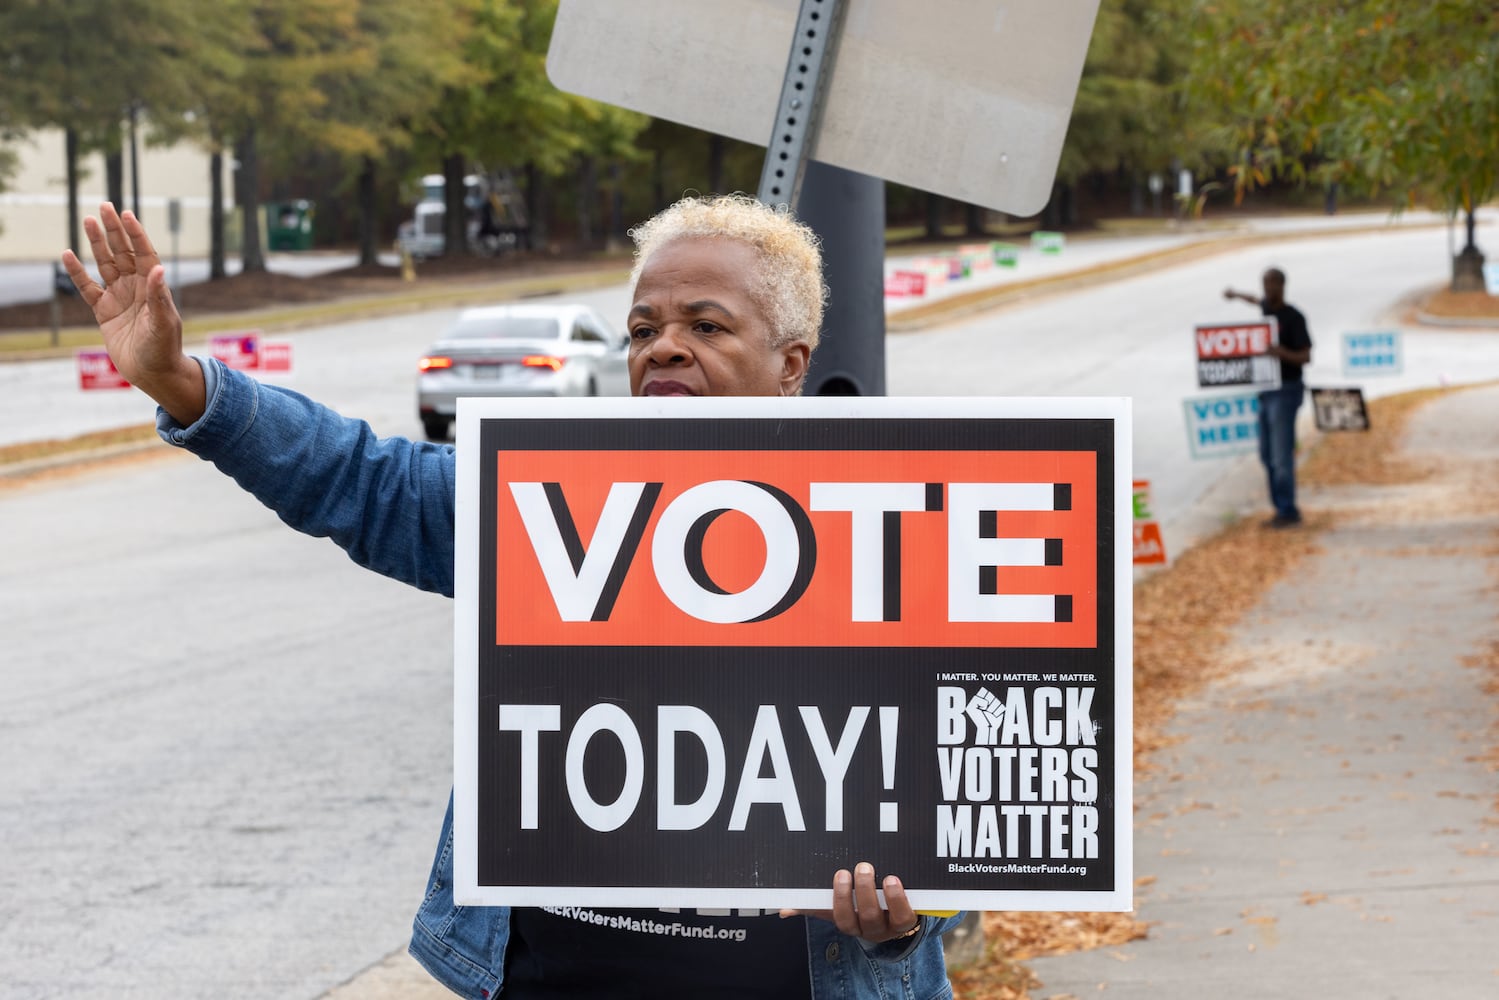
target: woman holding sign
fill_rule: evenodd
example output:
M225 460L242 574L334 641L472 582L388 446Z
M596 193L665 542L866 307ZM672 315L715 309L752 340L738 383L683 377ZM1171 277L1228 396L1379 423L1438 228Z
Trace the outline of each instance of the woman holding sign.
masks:
M915 914L897 877L877 881L874 867L866 862L834 873L831 910L758 916L586 908L457 907L452 898L452 810L449 806L424 902L415 921L410 952L445 986L468 997L637 996L804 996L817 997L949 996L940 935L957 921ZM347 419L297 393L258 382L215 361L184 354L181 323L155 249L139 221L107 204L84 225L104 285L93 282L72 250L62 261L95 316L117 370L159 404L158 429L164 439L209 460L301 532L330 537L359 564L422 589L452 596L454 586L455 466L453 446L376 437L365 422ZM744 197L681 201L636 230L637 256L630 321L630 384L635 395L797 395L818 338L824 294L816 237L794 220Z

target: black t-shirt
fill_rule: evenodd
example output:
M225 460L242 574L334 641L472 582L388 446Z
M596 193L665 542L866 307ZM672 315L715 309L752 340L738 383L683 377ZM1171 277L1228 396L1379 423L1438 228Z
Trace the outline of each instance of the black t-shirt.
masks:
M1278 323L1278 341L1280 345L1293 350L1311 349L1312 342L1304 315L1296 308L1283 302L1278 308L1272 309L1265 300L1261 300L1262 315L1274 316ZM1281 359L1281 382L1299 381L1302 377L1302 366Z
M539 1000L564 997L655 998L693 997L776 998L811 997L805 917L783 918L773 911L765 915L740 915L747 911L678 911L584 907L549 907L512 909L502 994L505 999Z

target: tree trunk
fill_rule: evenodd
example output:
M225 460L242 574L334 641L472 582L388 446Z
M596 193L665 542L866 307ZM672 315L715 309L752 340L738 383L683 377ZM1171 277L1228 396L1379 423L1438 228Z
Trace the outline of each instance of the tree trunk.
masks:
M726 142L723 136L716 134L710 134L708 152L708 190L715 194L724 193L724 165Z
M133 101L129 109L128 130L130 151L131 201L132 209L137 218L141 218L138 120L139 105Z
M1045 229L1060 229L1075 222L1074 201L1074 189L1071 183L1056 180L1054 184L1052 197L1043 211L1042 224Z
M362 160L358 183L358 230L360 250L360 266L373 267L378 264L377 237L376 168L374 159L367 154Z
M214 148L210 156L210 204L209 208L210 266L210 280L226 278L225 257L225 219L223 173L223 155L219 138L215 136Z
M986 235L985 222L985 216L986 208L968 203L965 207L965 232L968 237L981 237Z
M118 144L105 150L106 200L121 210L128 207L125 201L123 169L124 160L123 151Z
M611 250L623 245L629 240L624 220L622 167L618 161L613 161L609 167L610 183L610 209L608 229L608 241Z
M465 203L465 156L461 153L449 153L443 160L445 214L444 219L444 254L453 257L470 255L467 237L467 211Z
M925 199L925 235L928 240L940 240L943 236L942 230L943 214L942 196L932 193L927 193Z
M664 155L662 149L657 149L654 154L652 174L652 186L653 202L656 214L664 210L667 206L665 191Z
M253 123L247 126L236 142L236 156L239 162L237 177L237 198L241 212L242 226L242 273L265 273L266 267L259 222L259 182L256 131Z
M67 189L67 233L65 245L82 256L82 245L78 206L78 134L72 126L66 126L65 131L65 166ZM51 318L52 346L58 346L60 331L60 296L77 294L77 289L60 262L54 259L52 267Z
M527 163L526 168L526 193L528 220L528 248L532 250L545 250L548 244L550 235L550 204L546 175L533 163Z
M65 164L68 204L68 229L66 246L81 250L82 245L78 205L78 186L79 182L78 167L79 143L78 133L74 127L68 125L65 129Z
M1464 248L1453 258L1451 287L1452 291L1470 291L1479 292L1487 290L1484 274L1485 257L1476 244L1476 218L1474 210L1471 206L1466 209L1466 242Z
M592 249L596 244L595 219L598 196L598 175L596 159L592 156L583 156L580 161L578 178L577 205L578 242L584 249Z

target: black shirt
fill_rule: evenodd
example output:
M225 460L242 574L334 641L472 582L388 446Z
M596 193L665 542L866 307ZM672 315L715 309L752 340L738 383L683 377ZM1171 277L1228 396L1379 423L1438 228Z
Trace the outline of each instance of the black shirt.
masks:
M512 909L503 987L505 1000L571 997L648 998L658 997L811 998L805 917L782 918L772 911L769 915L740 916L743 911L707 912L581 907L549 907Z
M1306 350L1312 348L1312 342L1304 315L1296 308L1284 302L1277 308L1272 309L1265 300L1261 300L1262 315L1276 317L1278 325L1278 343L1291 350ZM1302 366L1282 359L1280 363L1282 383L1302 380Z

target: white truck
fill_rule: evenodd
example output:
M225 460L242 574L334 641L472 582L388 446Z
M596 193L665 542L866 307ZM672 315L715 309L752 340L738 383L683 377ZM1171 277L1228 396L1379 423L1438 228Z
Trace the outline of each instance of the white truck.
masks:
M491 256L519 247L527 232L523 202L508 174L470 174L465 177L466 234L470 248L477 254ZM399 226L397 244L401 251L417 260L442 256L445 250L445 180L442 174L429 174L422 177L422 198L413 208L413 217Z

